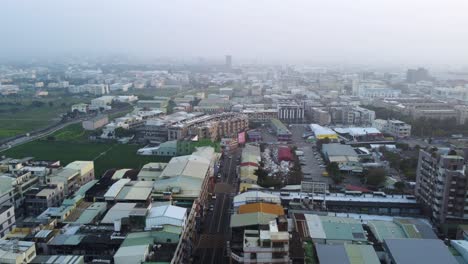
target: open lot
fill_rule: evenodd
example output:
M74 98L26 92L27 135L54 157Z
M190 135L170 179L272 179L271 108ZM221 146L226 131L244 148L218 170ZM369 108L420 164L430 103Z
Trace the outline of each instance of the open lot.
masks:
M138 169L148 162L161 161L169 160L166 158L157 158L153 156L140 156L136 154L137 149L142 146L134 145L111 143L104 143L88 142L87 137L88 133L81 129L80 124L75 124L67 127L53 134L56 140L38 140L30 142L8 150L1 154L13 158L33 157L39 160L59 160L65 165L76 160L94 160L96 173L98 178L108 169L114 168L118 169L123 168L133 168Z
M26 133L38 129L45 127L60 120L62 114L63 114L70 110L71 105L76 103L89 101L91 99L84 97L74 96L65 98L63 95L51 95L50 97L44 98L25 98L20 96L16 97L0 97L0 139Z

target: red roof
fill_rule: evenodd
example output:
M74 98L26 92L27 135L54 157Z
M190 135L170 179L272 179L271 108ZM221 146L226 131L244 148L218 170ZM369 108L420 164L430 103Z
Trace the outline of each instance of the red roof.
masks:
M370 192L372 191L366 188L354 185L347 184L345 187L346 190L351 191L357 191L366 192Z
M292 153L289 147L285 146L283 146L278 149L278 160L281 161L291 161L293 158Z

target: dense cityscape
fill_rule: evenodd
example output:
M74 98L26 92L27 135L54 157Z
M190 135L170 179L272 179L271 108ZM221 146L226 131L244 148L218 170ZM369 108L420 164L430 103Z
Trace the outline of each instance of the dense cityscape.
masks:
M297 264L468 264L468 33L468 3L463 0L366 0L224 1L202 0L193 1L99 0L3 1L0 10L0 90L0 263L65 264L168 264L278 263Z
M147 65L137 67L123 64L55 65L3 65L0 69L1 111L2 121L1 136L1 248L0 262L55 263L379 263L409 263L413 254L427 257L423 263L454 263L462 260L468 247L466 222L467 180L465 164L468 108L467 102L468 81L461 72L450 78L436 78L425 68L409 69L398 72L365 71L347 72L315 67L247 65L235 65L233 56L227 55L223 64ZM23 117L31 113L42 117L32 121ZM412 247L410 256L403 247Z

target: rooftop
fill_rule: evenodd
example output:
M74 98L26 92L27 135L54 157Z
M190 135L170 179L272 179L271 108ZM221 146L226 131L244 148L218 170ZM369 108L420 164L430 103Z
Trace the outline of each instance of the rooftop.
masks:
M284 215L284 210L282 206L277 204L265 203L259 202L261 203L253 203L242 205L239 208L239 214L250 213L255 213L259 212L277 215Z
M415 263L434 264L438 264L442 263L447 264L459 264L455 258L450 252L447 246L440 239L386 239L384 242L384 247L393 263L398 264L411 264Z

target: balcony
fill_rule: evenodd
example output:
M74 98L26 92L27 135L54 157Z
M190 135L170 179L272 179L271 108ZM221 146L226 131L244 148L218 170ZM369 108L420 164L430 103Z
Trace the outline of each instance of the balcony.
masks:
M249 253L254 253L258 252L258 253L277 252L287 252L289 251L289 247L290 246L286 245L282 247L244 247L244 252Z
M231 252L231 258L236 261L242 263L291 263L291 262L288 256L285 256L281 258L257 258L249 259L251 258L246 258L242 255L239 255L233 252Z

